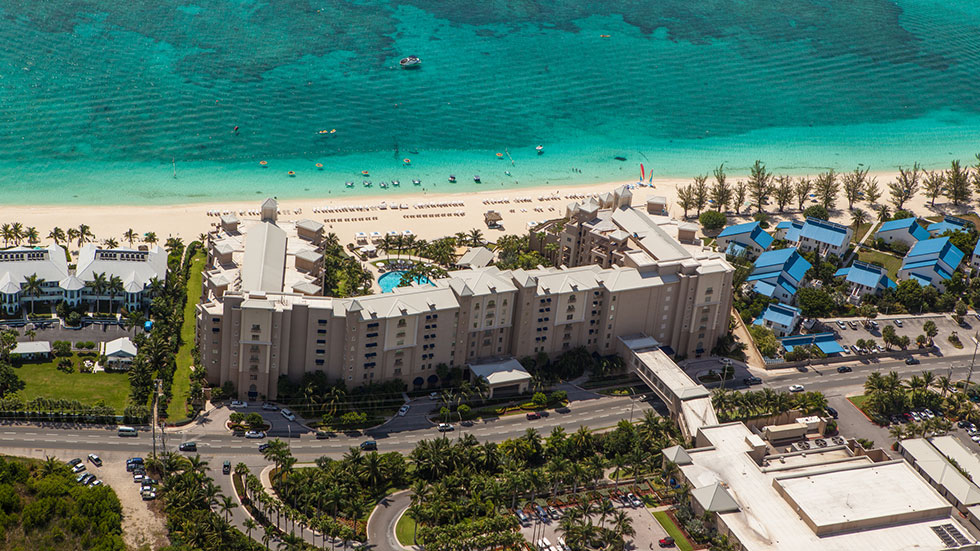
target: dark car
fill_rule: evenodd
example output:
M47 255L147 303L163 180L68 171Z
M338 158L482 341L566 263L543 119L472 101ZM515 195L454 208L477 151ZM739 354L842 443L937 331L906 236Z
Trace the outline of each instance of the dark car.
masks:
M79 458L75 458L67 462L67 463L70 467L74 467L79 464L83 461Z
M540 413L532 411L533 412L528 412L525 417L529 420L533 420L540 419L541 417Z
M825 408L825 410L832 418L837 419L839 414L838 415L838 411L834 408L829 406Z
M261 452L263 452L271 446L271 444L267 442L259 445L258 450Z
M763 380L759 377L754 376L751 376L743 378L743 383L746 385L751 385L762 384Z
M658 541L659 547L664 548L670 548L675 546L674 538L668 536L663 538Z
M226 461L223 462L222 469L222 473L225 474L230 474L231 472L231 465L230 461Z
M840 373L845 373L852 372L852 368L849 366L841 366L837 367L837 372Z
M89 455L88 453L88 460L92 463L98 467L101 467L103 463L101 459L98 455L90 453Z
M905 360L906 365L916 365L920 363L920 360L914 357L910 357Z
M361 442L360 447L361 450L377 450L377 442L372 440Z
M179 451L184 451L195 452L197 451L197 447L195 442L184 442L179 445Z
M333 434L333 433L326 431L316 431L315 436L316 439L326 439L330 438Z

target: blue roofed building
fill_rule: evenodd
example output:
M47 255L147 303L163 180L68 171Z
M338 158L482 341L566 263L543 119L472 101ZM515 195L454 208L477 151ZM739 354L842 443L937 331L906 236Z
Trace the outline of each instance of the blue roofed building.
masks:
M794 240L791 236L792 230L787 233L787 241L794 245L802 252L814 251L822 257L831 254L843 256L849 246L853 232L849 227L836 223L815 218L808 217Z
M763 326L771 329L777 337L781 337L792 334L801 317L801 311L797 308L787 305L775 303L769 305L753 323L755 325Z
M744 256L749 259L753 259L763 252L767 251L775 239L762 229L760 222L750 222L726 227L716 238L717 247L719 251L723 251L734 256Z
M979 240L973 251L971 257L970 263L972 267L976 269L980 269L980 240Z
M928 226L927 230L931 236L936 237L943 236L947 231L960 232L968 232L973 229L973 225L970 221L960 218L946 215L942 221L933 223Z
M815 346L826 355L839 354L845 351L837 341L837 336L831 332L825 333L819 333L786 337L779 339L780 343L786 352L791 352L795 347L802 346Z
M850 289L849 301L858 305L866 294L871 294L879 295L884 289L896 287L896 283L888 277L886 270L882 267L859 261L855 261L851 266L840 269L835 273L835 277L844 277Z
M803 223L795 220L788 220L780 222L776 225L775 238L792 242L798 241L800 231L803 227Z
M812 266L807 260L803 258L795 248L787 248L762 253L755 262L753 270L746 281L753 286L754 291L785 304L794 304L795 296L805 275Z
M930 232L918 224L916 217L903 218L905 219L885 221L877 231L875 235L875 239L881 239L890 244L896 242L900 242L905 243L908 247L912 247L917 242L930 238Z
M919 242L909 250L898 273L899 279L910 279L916 281L924 286L933 285L941 292L945 292L945 282L948 281L965 256L963 252L953 245L949 237L943 237L925 240Z

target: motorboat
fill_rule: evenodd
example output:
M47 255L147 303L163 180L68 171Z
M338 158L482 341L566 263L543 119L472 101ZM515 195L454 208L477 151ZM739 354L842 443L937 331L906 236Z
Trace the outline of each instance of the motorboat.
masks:
M399 63L401 67L407 69L420 67L422 60L418 57L414 55L409 56L401 59Z
M385 189L389 186L388 185L386 182L383 181L379 184L380 188Z
M481 183L481 179L479 175L474 175L473 178L474 182L477 183Z
M449 182L454 183L456 182L456 178L454 175L450 175L449 178Z
M347 186L345 187L351 188L354 186L354 182L350 181L347 181L345 185Z
M364 187L371 187L372 183L369 181L364 181L363 183Z
M413 179L413 181L412 181L414 185L419 185L421 184L421 180L417 179Z
M400 181L398 180L394 180L391 182L393 186L400 186Z

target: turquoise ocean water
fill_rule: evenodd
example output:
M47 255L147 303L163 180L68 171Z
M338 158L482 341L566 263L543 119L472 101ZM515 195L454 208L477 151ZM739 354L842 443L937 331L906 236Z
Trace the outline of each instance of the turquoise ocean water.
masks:
M732 172L743 170L758 157L775 170L798 174L865 165L880 171L917 161L928 167L943 167L956 157L971 162L980 148L980 4L973 0L702 0L490 0L482 2L455 0L201 0L191 3L162 0L5 0L0 3L0 199L0 204L113 204L207 202L264 196L317 197L392 193L378 187L379 180L401 180L401 192L444 192L546 184L555 186L639 177L639 162L662 176L691 176L725 162ZM412 53L424 59L420 70L399 70L398 59Z

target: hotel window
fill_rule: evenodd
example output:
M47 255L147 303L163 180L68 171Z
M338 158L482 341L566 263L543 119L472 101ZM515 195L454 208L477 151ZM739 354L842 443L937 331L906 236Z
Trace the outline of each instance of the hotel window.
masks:
M325 362L325 360L323 359L316 359L315 361L315 365L319 366L323 366Z
M316 349L316 352L314 352L318 355L322 355L325 354L325 350L323 349Z
M320 345L324 345L325 343L325 339L317 339L316 342L316 344Z
M495 308L496 305L494 300L490 300L487 304L487 308Z
M328 320L323 319L319 319L317 323L319 324L317 325L326 325L327 321Z
M260 331L260 325L258 324L253 324L251 327L251 331Z
M407 324L405 319L399 319L397 325L398 328L401 328L406 327Z

